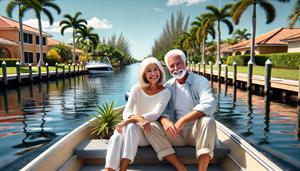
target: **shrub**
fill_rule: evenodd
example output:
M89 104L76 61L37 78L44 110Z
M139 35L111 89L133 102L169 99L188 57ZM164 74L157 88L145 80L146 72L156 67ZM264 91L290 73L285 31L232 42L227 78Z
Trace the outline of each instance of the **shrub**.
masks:
M234 61L235 61L238 66L246 66L248 61L249 61L250 57L249 55L239 55L235 56L228 56L227 59L226 64L231 65L232 65Z
M57 53L58 52L52 49L49 51L48 50L47 57L48 58L50 58L52 60L58 62L56 63L61 63L61 58L59 54Z
M60 44L57 45L52 48L51 50L53 50L57 52L61 58L61 62L64 63L70 61L72 61L72 55L71 48L65 45L60 43Z
M300 66L300 53L274 53L276 54L271 54L265 55L269 57L272 62L272 64L274 67L290 69L298 69Z
M2 67L2 62L5 61L6 62L6 66L9 67L15 67L16 66L16 62L19 61L19 62L21 61L17 58L0 58L0 64Z
M92 127L91 129L92 133L90 134L95 134L99 136L101 137L99 138L109 139L113 132L117 124L122 120L122 116L120 113L120 111L116 111L114 102L109 103L107 102L101 106L98 106L97 114L96 115L92 115L96 118L90 122L90 123Z

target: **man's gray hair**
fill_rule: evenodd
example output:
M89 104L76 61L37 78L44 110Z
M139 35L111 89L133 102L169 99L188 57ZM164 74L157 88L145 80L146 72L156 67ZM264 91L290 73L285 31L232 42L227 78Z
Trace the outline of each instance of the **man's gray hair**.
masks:
M168 63L169 58L171 57L180 56L184 63L186 63L186 56L184 52L182 50L178 49L174 49L169 51L168 52L164 57L164 60L166 65L169 66Z

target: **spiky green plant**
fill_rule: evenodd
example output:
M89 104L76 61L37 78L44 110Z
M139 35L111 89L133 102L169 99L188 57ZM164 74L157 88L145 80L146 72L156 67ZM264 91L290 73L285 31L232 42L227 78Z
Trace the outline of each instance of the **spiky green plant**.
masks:
M113 100L111 103L107 102L101 106L99 105L98 104L97 114L93 115L96 118L90 122L92 128L91 129L91 134L95 134L99 136L104 139L109 139L113 132L116 126L122 119L122 115L118 111L114 110L115 106L115 104Z

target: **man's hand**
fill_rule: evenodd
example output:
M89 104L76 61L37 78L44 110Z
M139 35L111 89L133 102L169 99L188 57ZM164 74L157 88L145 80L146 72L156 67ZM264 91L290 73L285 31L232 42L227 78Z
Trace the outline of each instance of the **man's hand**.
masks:
M151 129L150 122L145 120L144 121L138 122L138 124L144 131L149 133L150 131L151 133Z
M184 123L182 119L179 119L175 124L175 126L178 132L180 132L185 125L185 121Z
M161 121L161 123L165 131L168 134L174 138L176 138L179 132L178 131L173 122L172 122L166 118L162 118Z

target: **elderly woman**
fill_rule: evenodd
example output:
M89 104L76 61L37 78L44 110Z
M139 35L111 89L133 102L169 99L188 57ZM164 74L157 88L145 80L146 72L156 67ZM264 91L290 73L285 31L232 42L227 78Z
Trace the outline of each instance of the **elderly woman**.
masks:
M149 144L143 132L151 132L150 122L155 121L160 117L166 106L171 96L170 90L164 88L163 85L165 82L165 74L163 68L158 60L152 56L142 61L140 68L138 83L131 88L129 98L123 113L123 121L118 124L114 133L110 140L106 157L106 164L105 166L106 170L117 170L118 168L122 171L128 169L128 164L133 162L137 151L138 146L145 146Z

